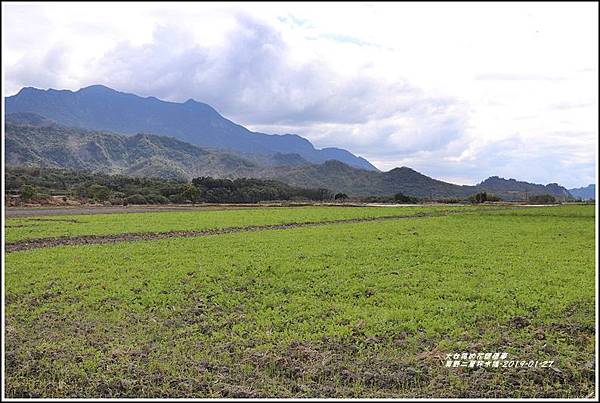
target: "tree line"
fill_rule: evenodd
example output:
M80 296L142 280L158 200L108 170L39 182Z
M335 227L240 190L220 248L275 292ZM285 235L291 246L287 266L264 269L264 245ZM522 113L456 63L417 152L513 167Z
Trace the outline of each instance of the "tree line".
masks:
M323 188L315 189L294 187L278 181L257 179L217 179L209 177L194 178L191 183L180 180L130 177L123 175L110 175L85 171L31 167L7 167L5 174L5 188L7 194L18 195L23 202L39 201L56 196L114 204L155 204L178 203L255 203L263 201L321 201L333 199L333 193Z
M221 179L209 177L197 177L188 182L184 180L134 177L62 169L31 167L9 167L5 168L5 188L7 195L17 196L21 202L33 202L47 200L52 196L117 205L141 204L194 203L255 203L267 201L353 201L379 203L392 203L411 204L425 202L421 199L405 195L401 192L388 196L376 196L353 198L342 192L334 193L324 188L302 188L293 186L274 180L247 178L231 179ZM436 201L447 203L458 203L469 202L475 204L498 201L501 199L490 193L482 192L471 195L468 199L445 199ZM556 198L550 195L535 195L528 198L529 203L543 204L556 203Z

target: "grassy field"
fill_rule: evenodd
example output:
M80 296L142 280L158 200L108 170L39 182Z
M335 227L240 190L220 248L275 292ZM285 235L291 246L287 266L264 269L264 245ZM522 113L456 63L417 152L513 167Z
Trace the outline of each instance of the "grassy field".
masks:
M359 218L395 216L411 216L421 214L431 214L468 209L475 211L491 207L428 206L428 207L316 207L270 208L239 209L210 211L163 212L115 214L61 215L46 217L20 217L8 219L6 225L6 239L7 243L30 239L88 235L105 235L125 233L156 232L199 230L256 225L267 225L302 222L313 222Z
M538 397L586 397L594 390L595 217L593 205L486 211L464 207L465 214L417 217L385 222L350 223L257 232L242 232L199 238L180 238L101 245L52 247L7 254L5 270L6 316L6 392L9 397ZM414 215L424 211L417 207L393 209L306 208L190 213L177 212L75 217L86 222L76 225L65 221L43 222L38 230L22 227L7 228L7 239L150 230L156 231L212 225L239 226L295 220L327 220L375 214ZM459 352L508 352L508 360L554 361L552 368L446 368L446 355ZM7 223L25 222L30 219L11 219Z

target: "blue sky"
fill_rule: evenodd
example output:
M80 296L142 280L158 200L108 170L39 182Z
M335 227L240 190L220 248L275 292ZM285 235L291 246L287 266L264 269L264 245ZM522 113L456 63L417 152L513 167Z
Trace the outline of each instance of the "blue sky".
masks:
M405 165L442 180L471 185L493 175L542 183L557 182L571 188L595 182L598 116L598 5L594 3L487 3L483 4L397 3L308 4L304 3L202 4L101 4L19 4L3 3L3 60L5 96L25 87L77 89L92 84L103 84L119 90L181 102L191 98L210 104L225 116L252 129L269 133L296 133L306 137L319 147L338 146L365 157L382 170Z

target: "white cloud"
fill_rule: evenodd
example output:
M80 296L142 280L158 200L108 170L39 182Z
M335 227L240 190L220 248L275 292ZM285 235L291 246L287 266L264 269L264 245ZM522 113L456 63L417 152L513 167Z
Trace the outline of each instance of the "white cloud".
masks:
M556 180L567 186L579 186L594 181L598 122L598 4L539 3L439 4L262 4L130 4L3 4L3 53L6 96L25 86L73 88L99 83L121 90L177 101L193 98L213 105L225 116L252 129L272 133L296 132L312 140L318 147L339 146L366 157L383 170L403 164L442 179L474 184L493 174L546 183Z

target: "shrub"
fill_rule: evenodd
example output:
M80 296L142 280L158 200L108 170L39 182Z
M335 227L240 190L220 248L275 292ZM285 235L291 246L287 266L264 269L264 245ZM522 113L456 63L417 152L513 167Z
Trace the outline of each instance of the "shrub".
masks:
M98 201L104 201L108 200L111 194L111 190L108 187L96 184L92 184L92 185L88 187L87 192L90 198L91 198Z
M417 203L418 201L418 199L413 197L407 196L399 192L400 193L395 194L394 197L395 202L400 203Z
M29 201L37 196L37 192L36 188L30 185L26 184L21 186L20 192L21 200L26 201L24 202Z
M393 197L389 196L366 196L368 197L363 197L359 199L362 201L368 203L393 203L394 201Z
M472 203L476 203L476 204L485 202L488 200L488 196L486 192L480 192L482 193L477 193L469 197L469 201Z
M169 203L169 199L162 195L156 194L150 194L145 196L148 203L155 204L164 204Z
M168 198L171 203L175 203L180 204L178 203L183 203L186 201L182 194L180 193L176 194L174 194L169 196Z
M130 204L147 204L147 200L146 199L143 195L139 194L135 194L126 198L127 203Z
M442 199L436 200L440 203L451 204L455 204L460 203L463 201L457 198L444 198L446 199Z
M191 201L193 203L197 202L199 200L200 196L200 190L193 184L188 184L184 185L183 190L181 194L182 199Z
M552 204L556 202L556 198L553 196L549 194L546 194L542 195L533 195L528 198L529 203L542 204Z

